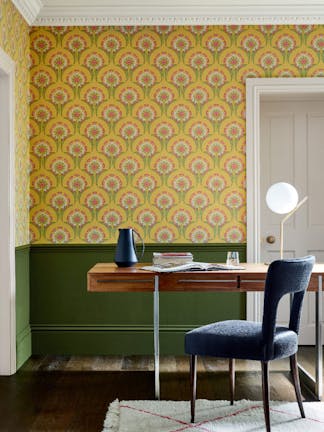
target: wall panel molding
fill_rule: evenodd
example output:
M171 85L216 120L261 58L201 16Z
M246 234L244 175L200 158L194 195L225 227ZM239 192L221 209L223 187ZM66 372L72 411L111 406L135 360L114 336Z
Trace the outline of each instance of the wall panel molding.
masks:
M153 252L180 251L178 252L187 251L191 251L194 255L194 252L199 253L206 253L208 254L214 251L221 252L234 251L245 252L246 245L243 243L202 243L198 244L182 243L173 244L165 243L145 244L145 253L143 261L152 257ZM71 252L75 251L82 252L93 252L98 251L103 252L107 251L111 254L115 254L116 244L31 244L30 247L32 253L47 252L52 253Z
M72 325L32 325L33 343L33 353L42 355L49 354L78 355L130 355L134 354L138 355L153 354L153 324L151 325ZM184 354L184 333L194 328L198 324L188 324L186 325L160 325L161 354Z
M30 245L26 245L22 246L15 247L16 265L16 359L17 369L29 358L32 352L31 349L31 339L30 316L30 289L29 285L30 267L30 262L29 258L30 254Z
M88 270L97 262L112 262L116 245L31 245L30 252L31 307L30 320L32 335L32 354L101 355L151 354L153 350L153 293L87 293L86 276ZM183 354L183 338L186 331L199 325L221 319L243 318L245 314L245 295L238 293L160 293L161 352L165 354L172 353ZM229 244L181 245L147 244L143 262L152 262L152 251L192 251L196 261L224 262L227 250L238 250L242 261L245 260L246 244Z
M153 323L152 324L140 325L118 325L110 324L102 325L80 324L76 325L62 324L34 324L29 327L33 332L79 332L132 332L136 333L141 332L147 332L151 334L154 330ZM188 331L197 326L197 324L173 325L169 325L161 324L160 327L160 333L171 332L183 332ZM27 327L24 332L27 333Z
M17 348L17 369L19 369L31 355L31 336L32 338L31 328L28 324L21 332L17 334L16 342Z

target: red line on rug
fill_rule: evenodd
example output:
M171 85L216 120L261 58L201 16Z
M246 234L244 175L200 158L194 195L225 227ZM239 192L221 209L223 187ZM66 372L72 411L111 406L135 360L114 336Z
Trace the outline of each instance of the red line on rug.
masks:
M211 432L213 432L209 429L207 429L204 425L203 427L203 423L207 423L207 420L206 422L202 422L198 424L187 423L187 426L183 427L182 428L171 431L168 432L179 432L184 431L190 429L195 429L199 428L200 431Z
M190 423L181 420L175 419L174 418L169 416L156 413L141 409L132 407L127 405L120 405L121 408L126 408L134 410L139 412L148 414L171 420L173 420L179 423L184 425L188 425Z
M301 418L300 416L290 412L276 409L274 408L270 408L271 411L285 414L290 415L297 418ZM319 423L324 424L324 421L307 417L303 419Z
M150 415L174 421L183 425L185 425L185 427L178 430L185 430L188 428L196 427L198 425L194 425L188 422L174 418L169 416L156 413L141 409L132 407L127 405L120 405L120 408L124 408L133 410L141 413L150 414ZM207 432L212 432L208 429L203 427L201 429L206 431Z
M173 421L184 426L169 432L182 432L190 429L193 430L198 428L206 432L212 432L209 428L204 425L209 422L214 422L222 420L228 418L236 416L244 412L255 409L262 408L262 405L256 405L244 408L229 414L222 416L218 416L214 418L202 421L194 424L181 420L175 418L170 416L160 414L146 410L132 407L127 405L120 405L120 408L124 408L129 409L145 414L147 414L158 417L168 420ZM299 418L299 416L293 413L286 411L273 408L269 408L272 412L276 412L292 416L292 417ZM319 423L324 424L324 421L312 418L308 418L304 419L307 420Z
M237 411L228 415L220 416L210 419L194 424L189 424L188 426L178 429L169 432L181 432L192 428L196 428L198 427L202 429L207 430L206 429L203 425L209 422L212 422L221 420L235 416L236 416L244 412L262 407L261 405L257 405L249 407L248 407Z

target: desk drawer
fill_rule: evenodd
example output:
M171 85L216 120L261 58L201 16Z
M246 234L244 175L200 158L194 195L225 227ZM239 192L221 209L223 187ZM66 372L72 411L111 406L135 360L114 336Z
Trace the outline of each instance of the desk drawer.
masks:
M246 276L240 276L240 291L246 292L257 291L264 291L265 282L266 274L263 280L261 275L248 275ZM318 287L318 276L314 274L311 277L310 282L308 287L308 291L317 291Z
M312 274L309 284L308 289L308 291L318 291L319 281L319 276L316 274ZM324 286L322 286L322 289L324 289Z
M240 291L246 292L249 291L264 291L265 281L266 275L265 273L263 278L262 275L258 274L257 275L253 274L252 275L248 275L240 276L240 282L239 280L240 286Z
M120 275L98 274L88 274L88 291L99 292L154 292L154 275L150 276L144 275L140 277L135 277L131 275Z
M159 278L159 290L162 291L217 291L221 292L238 291L238 276L228 274L224 275L218 275L214 273L198 272L193 274L192 272L189 274L183 273L163 274L163 276Z

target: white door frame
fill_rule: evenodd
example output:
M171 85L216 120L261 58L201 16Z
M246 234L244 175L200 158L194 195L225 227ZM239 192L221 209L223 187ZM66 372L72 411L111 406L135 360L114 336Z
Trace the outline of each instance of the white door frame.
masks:
M261 243L260 214L260 200L266 197L260 197L260 103L262 95L287 95L324 94L324 78L251 78L246 80L246 164L247 186L247 262L260 262ZM262 316L263 306L260 293L247 293L247 319L251 320L262 321Z
M16 323L15 250L15 150L14 127L14 95L15 63L0 47L0 375L10 375L16 372Z

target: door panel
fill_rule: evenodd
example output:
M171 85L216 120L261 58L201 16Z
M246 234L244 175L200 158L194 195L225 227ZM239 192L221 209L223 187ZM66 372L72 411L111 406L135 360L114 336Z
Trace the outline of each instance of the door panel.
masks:
M290 183L296 187L301 200L306 194L309 200L284 224L284 258L295 257L311 254L315 255L317 262L324 262L324 199L322 199L324 184L324 147L323 143L324 131L324 102L318 101L293 100L295 101L261 101L261 124L260 169L261 174L260 185L260 196L265 197L267 189L274 183L281 181ZM264 198L261 198L261 259L268 263L280 257L280 222L284 215L276 215L268 209ZM314 344L314 337L315 309L314 302L315 294L306 294L302 318L299 344ZM278 321L286 326L289 312L289 297L283 299L278 312ZM275 236L276 240L274 244L269 244L266 239L269 235Z
M324 207L320 198L323 194L324 176L323 164L324 158L324 148L323 144L324 130L324 115L309 114L308 121L307 159L308 193L313 197L312 204L308 209L308 219L307 224L309 229L313 229L316 233L319 229L321 233L324 229ZM324 254L322 254L322 258L324 258Z

